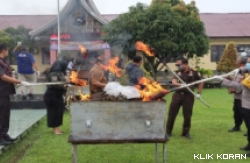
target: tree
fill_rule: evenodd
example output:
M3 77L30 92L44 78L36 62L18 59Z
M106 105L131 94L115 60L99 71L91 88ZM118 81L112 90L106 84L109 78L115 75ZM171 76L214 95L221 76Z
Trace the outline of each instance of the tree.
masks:
M235 69L236 67L236 63L235 65L237 58L237 51L235 47L235 43L234 42L230 42L226 47L224 50L223 54L218 64L216 70L217 68L217 71L225 72L229 72Z
M159 65L164 62L169 62L173 58L180 56L191 58L195 55L199 57L202 56L208 52L209 46L208 38L205 33L204 23L200 21L198 10L193 2L187 5L183 1L170 0L152 2L151 7L141 3L137 3L136 6L129 7L129 12L122 14L117 18L104 27L103 31L104 31L103 39L108 42L112 46L120 46L123 50L124 54L129 54L133 49L136 42L141 41L156 49L156 57L154 58L146 56L152 68L153 76L156 77L156 72L160 70ZM175 6L171 3L177 4Z
M9 44L10 42L10 38L8 34L9 33L4 32L6 31L0 30L0 43L2 43Z
M29 33L30 29L28 29L22 26L18 26L16 29L12 27L9 27L4 30L5 33L7 34L9 38L9 42L7 43L9 48L9 61L11 64L15 63L15 57L14 57L12 52L17 43L17 42L21 42L26 45L28 46L32 46L32 43L29 38Z

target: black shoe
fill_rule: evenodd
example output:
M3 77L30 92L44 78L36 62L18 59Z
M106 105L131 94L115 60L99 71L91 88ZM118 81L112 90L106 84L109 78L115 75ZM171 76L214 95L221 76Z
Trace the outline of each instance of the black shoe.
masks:
M240 150L250 150L250 145L247 145L247 146L240 148Z
M248 134L246 133L242 136L248 136Z
M29 99L34 99L34 95L31 93L28 94Z
M9 137L11 138L7 138L4 140L11 142L13 142L17 140L16 138L13 138Z
M235 127L233 128L228 130L228 132L236 132L240 131L240 128L239 127Z
M5 141L13 142L17 140L16 138L11 138L8 134L4 136L3 137Z
M250 157L250 153L249 153L245 155L248 157Z
M5 140L1 140L3 141L0 141L0 145L6 146L11 144L11 142Z
M22 96L22 100L27 100L27 96Z
M188 139L192 139L192 136L189 134L183 134L181 135Z

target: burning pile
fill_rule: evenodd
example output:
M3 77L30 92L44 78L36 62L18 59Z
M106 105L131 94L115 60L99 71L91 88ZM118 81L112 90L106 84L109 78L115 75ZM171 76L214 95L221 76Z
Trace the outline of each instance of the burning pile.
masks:
M163 88L162 88L160 84L154 81L152 81L146 78L141 78L139 81L139 85L135 86L123 86L118 83L114 82L108 83L104 89L104 92L97 93L96 99L95 97L91 99L90 94L84 94L80 91L79 90L79 94L74 97L74 100L87 101L93 100L108 101L124 101L133 99L134 100L150 101L155 100L159 100L163 98L167 93L168 95L168 91ZM118 57L114 57L109 60L107 65L100 64L100 65L105 71L109 71L114 74L118 77L120 77L124 74L124 70L118 68L116 65L118 63L119 59ZM135 46L137 50L140 50L146 53L148 56L153 57L155 56L154 49L150 47L142 42L138 41ZM73 71L72 70L70 78L70 82L74 84L74 85L83 86L87 85L87 81L82 79L77 78L77 72ZM88 50L81 45L78 46L83 54Z
M161 99L166 95L168 94L168 91L163 88L162 87L160 84L154 81L152 83L149 79L145 78L142 78L139 80L139 84L141 84L136 86L136 87L140 93L142 98L142 101L149 101Z

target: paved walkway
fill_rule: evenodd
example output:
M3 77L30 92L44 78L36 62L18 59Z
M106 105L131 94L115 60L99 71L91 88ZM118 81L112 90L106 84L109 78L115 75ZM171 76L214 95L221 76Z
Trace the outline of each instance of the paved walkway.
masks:
M28 110L11 110L11 116L10 125L9 134L11 137L20 139L28 130L29 129L38 123L38 121L42 119L46 114L46 110L45 109L41 110L30 110L26 109ZM0 146L0 153L1 155L4 148L4 146Z

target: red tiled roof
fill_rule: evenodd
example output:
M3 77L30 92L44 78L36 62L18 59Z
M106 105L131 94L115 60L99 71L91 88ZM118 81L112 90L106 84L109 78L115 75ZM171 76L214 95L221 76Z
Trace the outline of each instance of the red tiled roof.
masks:
M209 37L250 37L250 13L228 13L230 14L224 13L201 13L200 16L205 25L206 32ZM30 29L35 29L40 27L46 24L52 20L57 16L55 15L0 15L0 29L4 29L8 27L16 27L20 25L22 25ZM111 21L118 17L120 15L118 14L104 14L106 15L102 15L107 21Z
M54 19L57 16L55 15L0 15L0 29L5 29L9 27L13 27L15 28L21 25L29 29L35 29L40 27Z
M250 13L231 13L227 14L222 13L218 14L214 13L207 14L203 13L205 14L200 14L201 20L204 22L207 35L210 37L249 37L250 35Z

